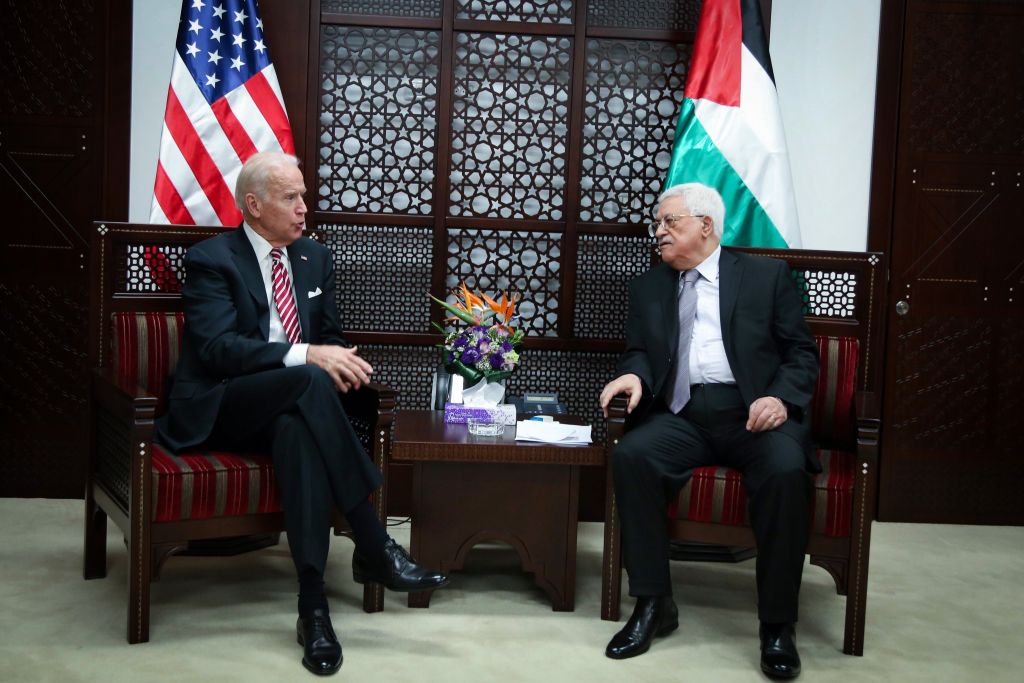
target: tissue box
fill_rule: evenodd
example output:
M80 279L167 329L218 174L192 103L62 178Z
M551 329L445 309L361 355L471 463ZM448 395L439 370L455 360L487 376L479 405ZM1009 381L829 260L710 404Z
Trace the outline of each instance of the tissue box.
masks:
M475 407L466 406L462 404L446 403L444 413L445 423L454 424L465 424L469 417L484 417L497 414L501 416L504 425L516 425L516 409L514 405L508 404L499 404L493 408Z

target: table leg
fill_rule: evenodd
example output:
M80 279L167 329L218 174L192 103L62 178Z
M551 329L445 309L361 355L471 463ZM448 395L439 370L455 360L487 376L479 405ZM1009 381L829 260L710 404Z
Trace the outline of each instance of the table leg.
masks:
M411 551L418 562L449 572L461 570L473 545L486 541L505 542L518 552L523 570L533 574L537 585L548 595L556 611L574 610L576 539L578 507L579 466L565 465L450 462L417 462L414 469L413 493L414 501ZM409 607L429 607L432 591L409 594Z

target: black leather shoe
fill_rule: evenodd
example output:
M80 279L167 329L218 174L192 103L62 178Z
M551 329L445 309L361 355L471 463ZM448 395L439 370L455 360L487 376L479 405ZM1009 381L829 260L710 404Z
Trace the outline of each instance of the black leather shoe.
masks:
M297 634L297 642L305 648L302 663L306 669L317 675L331 675L337 672L341 666L343 661L342 647L335 634L329 615L325 610L317 609L308 618L299 617L296 628Z
M790 679L795 678L801 673L801 663L795 641L795 628L793 623L777 624L767 624L762 622L760 628L761 658L760 663L762 671L771 678L782 679Z
M390 590L400 592L412 592L436 589L449 583L449 577L445 574L427 569L415 563L405 549L389 537L384 545L384 558L373 564L357 551L353 556L353 576L357 583L373 582L380 583Z
M606 656L615 659L624 659L645 653L650 647L653 638L667 635L678 628L678 610L671 596L639 597L633 612L626 624L611 640L606 648Z

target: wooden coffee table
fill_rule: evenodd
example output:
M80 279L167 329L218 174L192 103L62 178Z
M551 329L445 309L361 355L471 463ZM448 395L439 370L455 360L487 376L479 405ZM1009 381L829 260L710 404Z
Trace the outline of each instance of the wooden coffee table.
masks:
M411 532L411 553L419 563L448 572L461 570L473 545L487 541L505 542L517 551L523 570L533 574L536 584L545 591L557 612L574 610L579 480L581 466L605 466L604 448L596 445L566 446L515 441L515 427L506 425L504 436L482 437L470 435L465 424L444 424L442 411L401 411L396 414L394 437L390 456L393 460L413 463L413 512ZM432 591L409 594L409 607L429 607ZM584 424L577 418L558 416L560 422Z

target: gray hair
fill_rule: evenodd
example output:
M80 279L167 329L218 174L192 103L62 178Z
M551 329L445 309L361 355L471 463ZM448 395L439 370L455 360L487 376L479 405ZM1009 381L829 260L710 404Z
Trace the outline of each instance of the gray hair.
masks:
M245 197L248 193L252 193L261 199L266 197L268 183L273 171L279 168L290 166L299 167L299 161L296 156L278 152L260 152L253 155L244 163L236 181L235 192L235 199L237 207L246 214Z
M725 209L723 200L720 194L713 188L700 183L693 182L674 185L667 189L657 199L656 213L664 201L673 197L681 197L688 211L694 215L709 216L712 220L714 233L720 241L722 237L725 214Z

